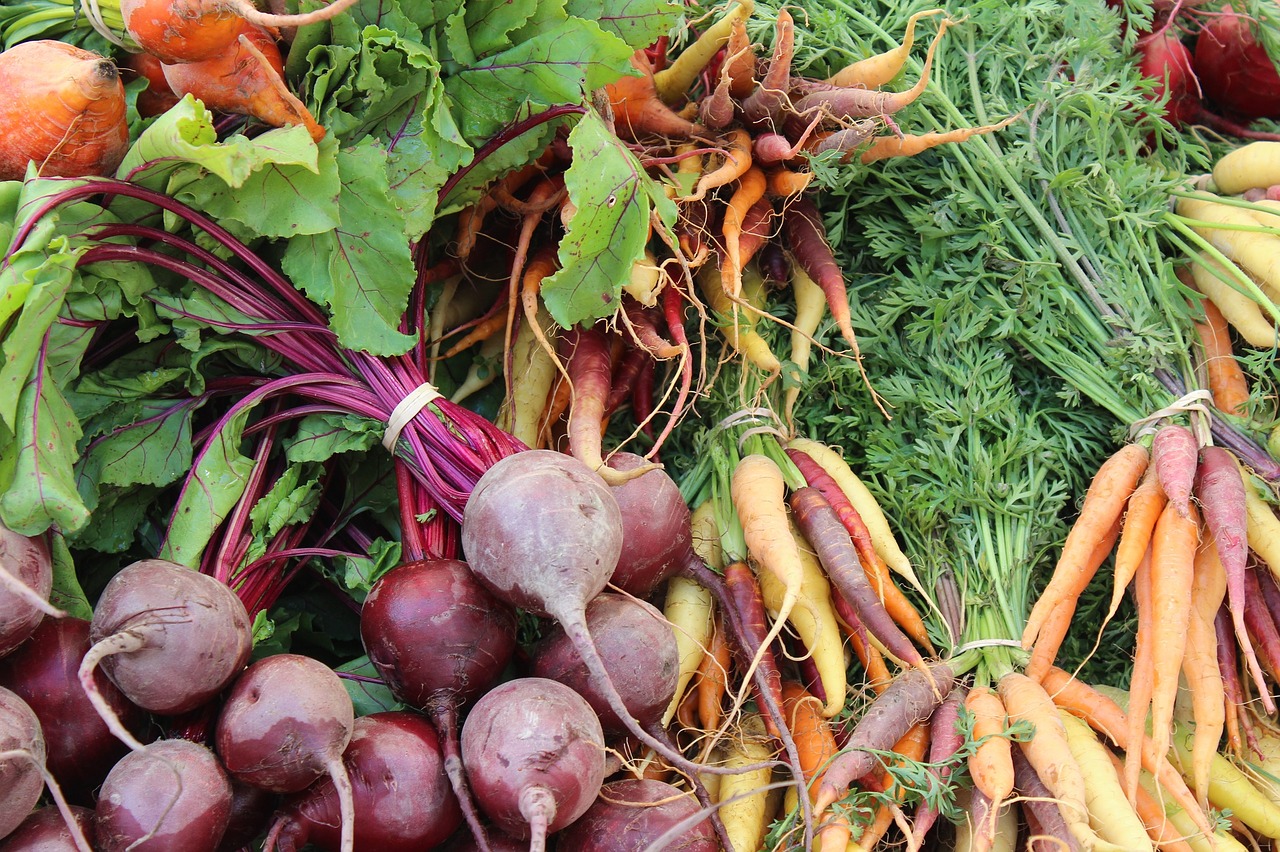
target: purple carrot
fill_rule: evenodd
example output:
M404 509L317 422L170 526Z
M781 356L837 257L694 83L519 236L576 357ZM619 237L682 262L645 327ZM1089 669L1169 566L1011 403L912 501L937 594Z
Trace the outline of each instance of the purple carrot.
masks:
M1025 808L1035 816L1043 833L1057 841L1057 848L1079 852L1080 848L1079 844L1067 826L1055 802L1053 793L1049 791L1036 772L1019 748L1013 748L1012 753L1016 790L1024 797L1023 802Z
M1268 609L1256 571L1251 568L1245 571L1245 610L1244 617L1247 629L1257 643L1261 657L1274 677L1280 677L1280 632Z
M929 772L934 776L938 787L945 787L952 771L950 760L963 744L964 738L959 728L959 711L964 702L965 688L957 686L953 688L933 715L930 724ZM940 815L940 811L935 807L929 807L923 800L917 808L913 823L914 848L918 848Z
M786 105L788 84L794 50L794 24L791 14L782 7L777 14L774 49L765 74L753 93L746 98L743 104L743 116L747 124L758 129L775 128L779 125L778 119Z
M757 668L763 675L762 679L753 678L753 690L759 692L761 680L770 691L776 704L782 707L781 673L771 648L761 647L768 632L766 612L754 574L745 562L735 561L724 568L724 580L737 617L731 620L731 630L736 630L740 641L731 643L736 653L748 657L737 661L747 667L758 656ZM779 736L771 714L766 713L761 715L771 736Z

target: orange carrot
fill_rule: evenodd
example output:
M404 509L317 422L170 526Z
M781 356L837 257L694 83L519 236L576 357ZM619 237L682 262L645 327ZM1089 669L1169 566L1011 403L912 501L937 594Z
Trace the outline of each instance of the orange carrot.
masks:
M794 171L783 167L778 167L770 170L767 174L768 195L777 198L788 198L799 195L805 190L814 178L814 173Z
M1007 726L1007 716L1003 703L997 694L987 687L975 687L969 691L964 704L974 718L971 738L980 745L968 757L968 765L974 784L992 803L993 820L1001 805L1014 789L1014 771L1011 754L1012 744L1003 734Z
M660 136L675 139L687 139L698 131L698 125L678 115L659 98L651 64L643 50L638 50L632 55L631 63L641 73L637 76L624 76L604 87L612 109L615 127L621 137L633 140L654 136Z
M763 170L752 165L739 179L737 188L730 197L725 210L722 231L725 255L721 270L723 285L727 293L735 300L741 298L743 261L740 243L742 237L743 223L750 208L762 199L768 186Z
M738 128L729 132L727 139L727 146L724 163L711 171L705 172L699 179L692 194L680 199L683 203L701 200L709 191L729 184L743 176L752 165L751 146L751 137L745 130Z
M811 788L821 780L823 769L839 750L829 720L822 716L823 702L794 681L784 680L782 684L783 707L788 727L796 744L803 776Z
M931 9L913 14L908 21L902 43L888 51L854 62L838 71L827 80L832 84L841 87L859 87L867 89L878 89L892 81L902 70L913 46L916 23L920 18L944 13L942 9Z
M264 28L242 21L240 34L232 48L210 59L164 66L165 77L173 91L180 95L191 94L211 110L252 116L273 127L300 125L306 127L314 140L319 141L325 134L305 106L286 86L283 76L283 60L276 42Z
M722 717L722 702L727 688L729 667L731 663L731 648L724 631L724 626L719 615L717 614L710 644L699 668L697 686L697 707L699 723L703 730L714 731L719 727Z
M1124 593L1148 547L1157 522L1167 502L1167 497L1161 487L1154 467L1149 467L1138 486L1129 498L1115 559L1113 592L1106 619L1110 620L1118 608Z
M0 181L22 180L31 162L41 177L111 176L120 164L130 143L125 114L125 93L116 67L109 59L60 41L38 40L18 44L0 54L0 127L4 128L0 149Z
M1134 575L1134 595L1138 618L1135 645L1135 654L1129 691L1127 738L1129 742L1140 742L1145 736L1146 721L1154 686L1154 644L1151 637L1155 631L1151 577L1152 552L1148 549ZM1141 750L1129 749L1126 755L1123 788L1131 803L1135 799L1142 757Z
M1140 786L1136 792L1136 799L1133 804L1134 810L1146 829L1149 836L1162 852L1192 852L1192 847L1180 837L1176 828L1166 815L1164 807L1144 787ZM1118 776L1122 774L1123 767L1118 757L1108 751L1109 756Z
M1218 661L1215 620L1225 595L1226 577L1211 536L1204 536L1196 550L1192 591L1192 609L1183 661L1183 671L1192 699L1192 712L1195 729L1192 751L1192 779L1198 800L1206 809L1210 767L1226 724L1225 701L1225 688Z
M1051 579L1030 613L1022 637L1022 647L1035 650L1027 671L1034 679L1054 659L1075 608L1076 600L1096 572L1098 564L1091 564L1090 558L1099 540L1104 538L1120 517L1127 502L1148 464L1148 452L1140 444L1127 444L1101 464L1086 493L1080 514L1069 533ZM1052 614L1057 614L1051 634L1041 630Z
M880 137L875 138L868 147L860 152L860 161L863 165L894 157L911 157L943 144L963 142L975 135L982 135L998 131L1006 127L1020 116L1012 116L998 123L980 126L954 129L950 131Z
M1212 395L1214 406L1224 412L1241 416L1246 415L1246 406L1250 395L1246 377L1232 349L1229 327L1219 308L1211 300L1205 299L1201 302L1205 315L1205 323L1194 323L1203 348L1208 387Z
M850 624L846 616L852 615L856 620L856 614L852 614L852 607L837 594L833 595L833 603L847 629L851 647L861 663L866 674L869 688L877 695L885 691L893 679L878 648L869 642L860 624L856 626Z
M729 93L732 97L740 100L748 96L755 89L755 80L754 76L756 60L747 31L744 17L735 17L729 38L725 46L725 62L722 68L722 74L729 79Z

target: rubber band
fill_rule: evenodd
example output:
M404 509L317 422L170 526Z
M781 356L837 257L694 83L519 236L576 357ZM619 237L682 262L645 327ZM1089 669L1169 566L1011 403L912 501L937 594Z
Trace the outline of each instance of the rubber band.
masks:
M403 428L428 405L435 400L444 396L431 382L424 382L408 393L394 408L388 418L387 427L382 440L383 445L389 452L393 452Z
M1182 413L1198 413L1207 418L1210 412L1204 402L1212 402L1212 393L1204 388L1188 392L1168 406L1134 422L1130 427L1130 436L1132 440L1157 431L1156 423L1161 420ZM1198 418L1192 418L1194 430ZM1208 442L1200 439L1201 446ZM1202 435L1197 435L1198 440Z
M951 655L953 657L960 655L961 653L986 647L1005 647L1022 648L1021 642L1017 640L992 638L994 639L976 640L968 643L952 650Z

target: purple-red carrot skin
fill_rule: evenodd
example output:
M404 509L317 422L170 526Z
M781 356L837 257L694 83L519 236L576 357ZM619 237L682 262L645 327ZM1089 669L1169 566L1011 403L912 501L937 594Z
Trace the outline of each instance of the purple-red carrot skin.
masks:
M757 135L753 141L753 160L759 165L764 166L775 165L794 158L797 154L795 147L787 137L779 133L766 132Z
M824 292L831 315L845 340L852 346L857 346L853 333L847 292L842 272L827 241L821 215L812 199L803 195L789 200L783 219L783 231L796 262Z
M1263 661L1270 670L1273 677L1280 677L1280 633L1268 609L1255 571L1249 568L1245 573L1245 582L1246 588L1244 617L1246 626L1250 634L1257 643Z
M601 426L612 380L610 351L606 335L596 327L585 329L577 329L567 332L570 354L567 367L574 391L573 401L570 408L569 439L571 455L595 471L602 464L603 442Z
M652 439L654 432L653 422L650 417L654 410L654 393L656 369L656 361L649 359L642 365L631 395L632 413L634 421L642 424L641 429L644 434Z
M876 127L873 122L857 122L851 127L836 131L824 137L812 147L812 153L820 154L830 150L834 150L849 155L875 135Z
M1080 846L1068 828L1054 800L1053 796L1019 748L1013 748L1011 752L1014 768L1016 790L1025 798L1023 804L1037 819L1044 834L1048 835L1060 841L1059 849L1079 850Z
M866 775L876 768L879 758L866 749L889 750L912 726L929 719L942 699L941 693L948 693L954 685L954 674L946 663L932 663L930 669L934 682L930 683L929 674L918 668L906 670L872 703L860 720L843 747L844 751L832 761L824 775L819 794L820 800L836 801L845 795L853 781Z
M814 548L831 582L854 608L866 629L879 640L892 655L912 666L922 665L924 661L915 647L890 616L867 578L849 534L832 507L815 487L806 486L793 492L789 500L795 522L807 540Z
M610 393L605 406L605 415L609 416L614 412L625 402L629 400L645 361L650 359L648 353L638 347L632 347L623 355L612 376Z
M1168 424L1158 431L1153 440L1151 452L1151 463L1155 466L1159 481L1165 493L1180 515L1185 517L1189 509L1189 503L1197 465L1197 444L1194 436L1188 428L1176 424Z
M794 46L794 27L792 17L783 7L777 17L774 50L764 77L758 84L755 91L743 102L743 116L747 124L757 128L772 128L777 126L777 119L785 104Z
M759 252L771 237L774 212L771 201L763 197L748 209L742 220L739 246L741 261L744 265Z
M739 641L732 644L735 650L754 658L759 654L758 670L763 673L763 680L778 706L782 706L781 674L771 647L761 647L769 631L765 609L754 574L745 562L735 561L724 568L724 580L737 617L731 621L730 631L738 631ZM767 713L762 715L770 734L776 736L773 721ZM753 679L753 692L760 690L759 679ZM737 661L741 665L750 665L751 659Z
M1247 535L1247 514L1243 479L1231 452L1215 446L1203 447L1193 488L1194 494L1202 507L1204 522L1214 536L1220 559L1227 577L1227 598L1238 642L1260 691L1260 696L1267 712L1274 712L1275 705L1261 676L1256 656L1250 643L1244 619L1246 586L1245 577L1248 556Z
M708 128L714 130L722 130L732 122L735 116L735 104L730 92L730 80L727 75L723 75L710 95L702 99L699 105L699 122Z
M757 265L766 283L779 287L786 285L790 280L790 262L784 250L776 242L770 241L761 248L757 256Z
M1224 698L1227 712L1240 719L1239 708L1243 706L1244 698L1243 689L1239 674L1239 665L1232 618L1225 603L1216 614L1214 623L1218 664L1223 683Z
M945 787L951 772L950 758L963 746L964 738L959 728L959 711L964 702L965 689L957 686L953 688L934 713L930 723L930 747L927 761L934 766L927 770L936 777L940 787ZM938 809L929 807L922 801L918 807L913 821L914 837L917 843L923 840L941 814ZM975 790L975 794L982 795Z
M1280 626L1280 589L1269 569L1257 568L1255 562L1255 568L1250 570L1256 575L1266 607L1274 623Z

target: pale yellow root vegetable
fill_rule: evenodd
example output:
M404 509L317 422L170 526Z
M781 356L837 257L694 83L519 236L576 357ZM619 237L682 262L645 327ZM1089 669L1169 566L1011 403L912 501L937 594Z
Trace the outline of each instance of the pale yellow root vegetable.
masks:
M1216 809L1228 809L1251 830L1266 838L1280 838L1280 806L1270 800L1258 790L1244 773L1223 755L1215 754L1211 763L1208 792L1209 800ZM1184 776L1188 778L1193 757L1194 732L1175 723L1172 734L1172 758Z
M497 424L530 447L537 447L540 426L552 385L557 374L556 365L548 352L539 342L531 324L524 320L520 326L512 346L512 358L511 375L521 377L512 383L510 396L501 410ZM551 338L555 326L545 308L539 307L537 317L544 336Z
M501 365L501 358L504 346L502 334L495 334L484 341L472 362L464 379L455 390L449 400L456 404L460 404L469 397L492 384L502 372Z
M1212 171L1212 184L1215 191L1224 195L1237 195L1254 188L1264 188L1280 183L1280 142L1270 141L1254 141L1231 151L1218 160Z
M1142 822L1128 802L1106 747L1096 738L1087 724L1064 710L1058 709L1058 715L1065 729L1068 746L1087 782L1085 797L1089 822L1100 838L1118 848L1138 852L1154 849Z
M802 577L798 600L788 619L811 655L827 698L820 714L825 718L832 718L842 710L845 704L847 689L846 666L842 635L835 615L829 582L814 551L792 525L792 532L796 541L802 570ZM772 572L760 571L758 578L762 601L772 617L776 619L785 599L786 588Z
M717 53L728 41L735 22L747 20L754 10L754 0L735 0L736 4L714 23L701 33L697 40L683 51L665 68L654 74L654 83L659 98L668 103L674 103L684 97L699 75Z
M803 437L794 437L788 443L788 447L803 452L814 460L833 478L860 516L870 535L873 548L890 568L905 579L929 601L933 598L925 590L906 555L899 546L887 519L875 498L852 470L839 453L825 444Z
M708 263L701 267L696 276L699 288L712 312L724 323L722 330L728 343L752 364L762 371L772 376L780 373L782 365L766 340L755 330L756 314L734 303L723 289L720 272L714 264ZM743 294L747 301L754 304L758 291L759 274L750 266L743 272Z
M998 692L1004 704L1011 724L1024 719L1034 725L1034 735L1018 745L1042 781L1056 799L1061 813L1072 835L1086 849L1096 849L1101 841L1088 822L1085 777L1068 743L1066 730L1050 697L1039 683L1018 672L1012 672L1003 676L998 685Z
M1219 277L1228 275L1221 265L1204 257L1204 263L1192 263L1191 269L1195 285L1219 310L1228 323L1250 345L1260 347L1272 347L1276 340L1276 330L1258 303Z
M795 302L796 310L791 337L791 361L798 373L792 386L786 389L784 396L784 420L794 431L793 420L794 406L803 387L810 359L812 339L827 310L825 292L794 262L791 266L791 287Z
M1216 196L1198 192L1192 197L1178 197L1177 214L1198 221L1203 225L1192 226L1194 231L1220 252L1238 265L1241 269L1273 287L1280 289L1280 236L1258 231L1259 223L1247 210L1221 203Z
M1246 847L1229 834L1219 831L1211 840L1196 826L1194 821L1155 780L1149 772L1143 770L1139 776L1139 785L1152 797L1163 804L1166 817L1179 837L1183 838L1194 852L1245 852Z
M679 662L676 690L661 722L665 729L674 716L687 688L701 663L711 639L713 623L713 598L712 593L691 579L677 576L668 581L663 614L671 624L675 635Z
M642 257L633 263L629 279L623 286L623 291L634 298L637 302L647 307L652 307L657 304L663 278L661 270L654 255L646 248Z
M827 81L839 87L857 87L869 89L878 89L892 81L901 71L907 60L914 42L914 33L917 20L923 17L944 13L942 9L933 9L915 13L909 18L901 44L885 52L854 62L832 75Z
M719 812L734 852L757 852L761 849L769 826L774 817L770 806L781 803L780 797L772 796L767 788L771 779L772 770L766 768L721 776L716 802L722 803ZM725 741L723 766L731 768L745 766L769 760L773 754L762 720L753 713L744 716L737 736Z
M1223 681L1218 663L1215 618L1226 594L1226 571L1220 560L1214 537L1206 531L1196 552L1191 600L1192 604L1182 666L1184 680L1189 688L1191 699L1191 717L1195 732L1192 767L1192 784L1198 801L1207 812L1209 775L1213 753L1217 751L1226 723Z
M1018 821L1018 809L1007 805L1000 808L996 816L994 834L988 838L989 843L980 840L980 834L970 818L956 824L953 852L1015 852L1019 826ZM965 789L956 794L956 803L966 814L970 813L971 790Z
M1247 539L1249 548L1265 563L1275 577L1280 578L1280 522L1270 505L1258 494L1254 485L1246 478L1245 486L1247 518Z

